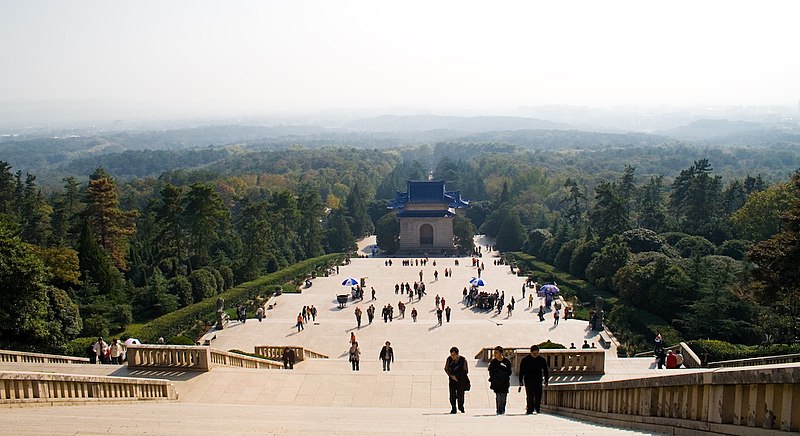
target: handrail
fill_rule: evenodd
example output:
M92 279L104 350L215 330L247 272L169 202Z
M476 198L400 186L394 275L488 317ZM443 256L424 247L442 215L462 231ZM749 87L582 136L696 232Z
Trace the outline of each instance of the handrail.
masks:
M749 434L764 429L800 431L800 408L797 403L800 396L800 366L791 364L746 368L724 368L701 372L616 381L554 384L546 388L542 407L546 411L607 425L630 427L666 433L697 432L708 432L728 434Z
M0 404L55 402L59 403L97 401L165 400L175 400L179 397L174 386L166 380L96 376L4 371L0 373Z
M0 362L7 363L57 363L61 364L65 363L70 364L89 364L90 360L87 358L67 356L26 352L11 350L0 350Z
M703 367L701 359L697 355L689 346L686 342L679 342L681 343L668 347L664 347L664 350L669 351L669 350L676 351L680 350L681 354L684 358L683 365L688 368L699 368ZM653 357L655 353L651 351L644 352L635 354L634 357Z
M770 356L722 361L714 362L708 364L708 368L719 368L742 367L746 366L769 365L800 362L800 354L791 354L787 355Z
M554 375L591 375L604 374L605 355L606 351L602 349L542 349L539 354L547 361L550 372ZM504 347L504 356L512 362L514 373L518 373L521 359L529 354L529 347ZM493 348L488 347L481 350L474 358L488 362L493 358Z
M288 348L294 350L297 363L307 358L320 359L328 359L329 356L309 350L303 347L295 346L279 346L261 345L254 347L254 353L269 359L280 361L283 359L284 348Z
M214 366L228 366L259 369L265 368L274 369L282 368L281 364L266 359L218 350L205 346L159 345L137 345L128 347L128 367L132 369L147 369L151 368L168 369L180 369L202 371L208 371Z
M281 369L283 368L282 364L263 358L258 358L240 354L225 351L210 349L210 362L215 365L224 366L230 366L255 369Z

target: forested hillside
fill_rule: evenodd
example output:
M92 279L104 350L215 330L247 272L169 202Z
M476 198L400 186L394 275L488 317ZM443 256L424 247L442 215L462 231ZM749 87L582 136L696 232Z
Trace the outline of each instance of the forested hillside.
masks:
M392 232L392 225L380 225L389 201L408 179L441 179L472 202L467 223L459 224L467 235L472 226L495 238L503 251L523 251L618 298L606 317L630 347L639 347L655 325L669 329L669 340L707 338L750 344L762 342L765 335L788 344L800 335L800 281L797 276L800 193L800 153L794 145L771 148L704 146L675 142L653 144L654 135L591 135L565 131L519 131L506 134L510 141L439 142L389 147L287 145L264 151L257 143L217 148L127 151L86 156L42 167L51 179L56 168L64 179L42 183L34 169L19 170L7 161L0 162L0 233L2 239L0 292L9 304L0 309L0 346L56 347L73 338L119 332L132 322L143 322L212 296L229 288L304 259L352 249L356 238L374 232Z

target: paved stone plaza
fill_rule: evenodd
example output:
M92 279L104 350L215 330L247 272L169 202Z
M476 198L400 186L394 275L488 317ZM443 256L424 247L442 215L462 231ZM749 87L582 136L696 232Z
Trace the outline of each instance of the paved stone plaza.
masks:
M581 348L584 339L596 343L597 333L589 330L587 321L563 320L554 328L551 311L543 323L536 316L540 302L536 297L530 310L521 290L524 278L511 274L509 266L495 266L496 252L483 253L485 289L505 291L506 303L513 296L517 301L513 316L473 310L462 304L462 290L477 273L468 256L459 258L460 266L454 266L454 258L431 257L427 266L401 266L401 258L392 258L394 265L387 268L384 257L354 259L350 265L340 267L339 275L318 278L300 294L281 294L263 322L251 318L244 324L234 321L217 333L210 346L223 350L236 349L252 352L255 345L297 345L331 357L298 362L294 370L254 370L218 367L207 373L148 371L132 371L123 366L0 364L0 369L113 375L171 379L180 397L177 403L151 403L10 408L0 408L0 422L5 434L110 434L342 434L356 432L367 434L502 434L612 434L622 432L553 415L524 416L525 395L514 388L517 379L513 376L507 416L494 417L494 395L488 387L486 364L473 358L480 349L497 345L523 347L548 340ZM449 416L447 381L443 368L450 346L457 346L469 361L472 390L466 394L466 415ZM617 359L613 349L607 352L604 376L573 377L555 382L578 380L611 380L664 374L652 369L652 359ZM365 300L339 309L335 295L350 292L341 282L347 278L366 278ZM393 292L395 283L418 281L421 270L428 294L420 301ZM352 372L347 357L350 333L354 332L363 352L360 372ZM298 333L294 325L298 313L304 305L314 305L318 310L317 320ZM433 302L438 293L452 309L451 322L438 326ZM397 357L390 372L383 372L378 356L382 344L390 341ZM380 317L380 309L389 302L395 307L395 321L386 324ZM366 308L374 303L377 315L372 325L367 324ZM356 305L364 311L361 328L357 330L354 312ZM407 303L406 316L398 318L397 301ZM372 237L359 244L363 253L371 252ZM415 324L411 319L411 309L416 307L420 317ZM444 278L444 268L452 268L453 276ZM376 301L370 301L370 287L376 290Z

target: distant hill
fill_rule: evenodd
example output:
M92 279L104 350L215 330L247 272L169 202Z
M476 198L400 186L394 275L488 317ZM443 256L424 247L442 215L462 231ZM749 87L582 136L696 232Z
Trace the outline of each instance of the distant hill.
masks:
M719 119L704 119L694 121L688 124L660 132L662 134L677 139L712 145L773 146L778 144L785 145L800 145L800 123L789 121L778 123L764 123L748 121Z
M500 131L507 130L554 129L571 129L570 125L531 118L496 116L464 117L431 115L417 115L407 116L385 115L377 117L361 119L345 124L344 128L356 130L378 132L413 132L437 130L452 130L466 132Z

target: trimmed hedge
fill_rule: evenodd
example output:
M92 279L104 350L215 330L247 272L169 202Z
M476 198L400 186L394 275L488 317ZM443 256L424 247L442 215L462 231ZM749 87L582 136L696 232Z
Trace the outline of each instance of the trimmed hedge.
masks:
M585 281L577 278L567 273L558 271L555 267L538 259L530 254L518 252L511 252L506 254L514 259L519 267L528 275L533 276L539 283L546 282L556 282L564 298L575 297L580 301L592 303L588 309L575 308L576 319L588 318L588 310L594 308L594 300L596 296L601 296L604 301L605 320L610 329L620 338L630 343L631 348L638 349L648 349L646 342L654 338L657 331L661 333L666 343L673 345L683 340L681 334L664 320L656 315L625 302L615 295L608 293ZM611 313L617 308L616 315L624 314L615 318Z
M548 340L539 344L538 345L540 350L549 349L567 349L567 347L562 344L551 342L548 338Z
M767 346L763 346L757 345L751 346L729 343L724 341L714 340L693 340L686 343L702 360L704 354L708 353L708 362L743 359L770 356L774 356L800 353L800 344L774 344Z
M170 337L175 336L192 327L197 320L212 321L216 318L216 302L219 297L224 298L226 307L234 307L260 295L270 295L284 284L291 288L291 281L307 276L316 270L323 269L340 261L346 255L339 253L334 253L302 261L280 270L260 277L252 281L241 284L229 290L155 319L143 325L126 331L127 336L137 338L143 342L155 342L158 337Z
M604 310L607 314L612 309L619 299L618 297L601 290L595 286L568 273L559 271L553 266L529 254L520 252L511 252L506 254L514 259L519 268L528 276L532 276L535 280L541 284L549 282L556 282L565 300L575 297L582 302L590 302L593 309L595 297L599 295L604 299ZM576 314L583 313L579 307L575 307Z

